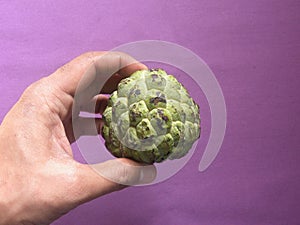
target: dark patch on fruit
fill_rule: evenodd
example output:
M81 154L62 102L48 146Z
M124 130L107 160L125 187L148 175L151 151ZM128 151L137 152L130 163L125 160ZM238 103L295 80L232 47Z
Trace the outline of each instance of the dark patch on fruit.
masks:
M162 116L162 119L167 122L168 121L168 117L166 116Z
M135 91L135 95L140 95L141 93L142 92L138 89L136 90Z
M157 105L159 102L166 103L166 99L161 97L154 97L156 98L151 98L150 101L151 104Z
M168 117L165 115L163 110L159 109L158 108L158 113L161 118L165 121L167 122L168 121Z
M155 82L155 81L159 76L156 74L152 74L151 77L152 77L152 81Z
M129 96L135 94L137 90L138 90L136 85L130 90L129 95Z

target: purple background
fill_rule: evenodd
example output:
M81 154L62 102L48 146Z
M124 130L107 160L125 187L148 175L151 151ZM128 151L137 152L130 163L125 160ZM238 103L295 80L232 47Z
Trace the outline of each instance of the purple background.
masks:
M174 42L189 48L205 60L214 72L224 92L228 113L228 125L225 139L220 153L209 169L203 173L198 172L198 167L206 142L200 141L198 149L189 162L180 172L165 182L151 186L130 188L98 199L77 208L54 223L55 225L76 224L102 225L115 224L170 224L174 225L190 224L220 225L239 224L270 224L274 225L293 224L300 224L300 187L299 183L300 171L299 116L300 112L299 91L300 49L299 42L300 30L299 23L300 0L254 0L250 1L240 0L168 1L164 0L148 1L94 0L86 1L31 1L0 1L0 74L1 78L0 91L0 120L6 114L26 87L32 82L52 72L61 65L85 51L94 50L108 50L124 43L147 39L156 39ZM204 108L202 117L203 121L209 118L209 110ZM77 159L81 160L79 152L74 148ZM204 128L204 141L208 133Z

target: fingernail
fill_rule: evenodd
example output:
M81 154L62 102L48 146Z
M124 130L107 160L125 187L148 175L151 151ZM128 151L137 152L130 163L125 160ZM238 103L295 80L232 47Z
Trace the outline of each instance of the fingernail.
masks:
M149 166L144 166L140 171L139 184L146 184L150 183L155 180L157 172L156 173L156 169L155 166L151 165L152 166L147 165Z

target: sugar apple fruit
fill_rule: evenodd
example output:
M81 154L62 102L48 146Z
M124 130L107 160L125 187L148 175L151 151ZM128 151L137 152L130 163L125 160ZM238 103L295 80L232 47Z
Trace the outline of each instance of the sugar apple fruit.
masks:
M105 140L105 147L115 156L129 158L139 162L150 164L157 162L161 162L166 159L176 159L185 156L200 135L200 121L199 108L182 84L178 82L174 76L167 74L163 69L154 69L150 70L143 70L137 71L127 78L121 80L116 91L112 93L109 99L108 105L103 114L104 126L103 125L102 135Z

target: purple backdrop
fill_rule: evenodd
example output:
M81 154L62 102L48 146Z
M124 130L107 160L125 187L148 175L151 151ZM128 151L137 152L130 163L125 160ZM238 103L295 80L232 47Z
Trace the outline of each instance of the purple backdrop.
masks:
M188 224L223 225L236 224L287 225L300 224L299 189L300 166L299 121L300 108L299 93L300 48L299 43L300 0L254 0L250 1L238 0L168 1L164 0L138 1L104 0L50 1L31 1L12 0L0 2L0 74L1 78L0 91L0 116L1 120L18 98L24 89L32 82L50 73L73 57L90 50L108 50L121 44L137 40L152 39L171 41L189 48L205 60L214 72L223 90L228 110L228 125L225 139L220 153L209 169L202 174L197 169L206 143L200 141L198 148L189 163L177 174L165 182L147 187L135 187L100 198L77 208L54 223L56 225L76 224L81 225L136 224L153 225L168 224L177 225ZM209 119L209 110L204 107L202 117L204 122ZM81 160L78 150L74 147L76 158ZM204 128L204 136L208 134L208 129Z

